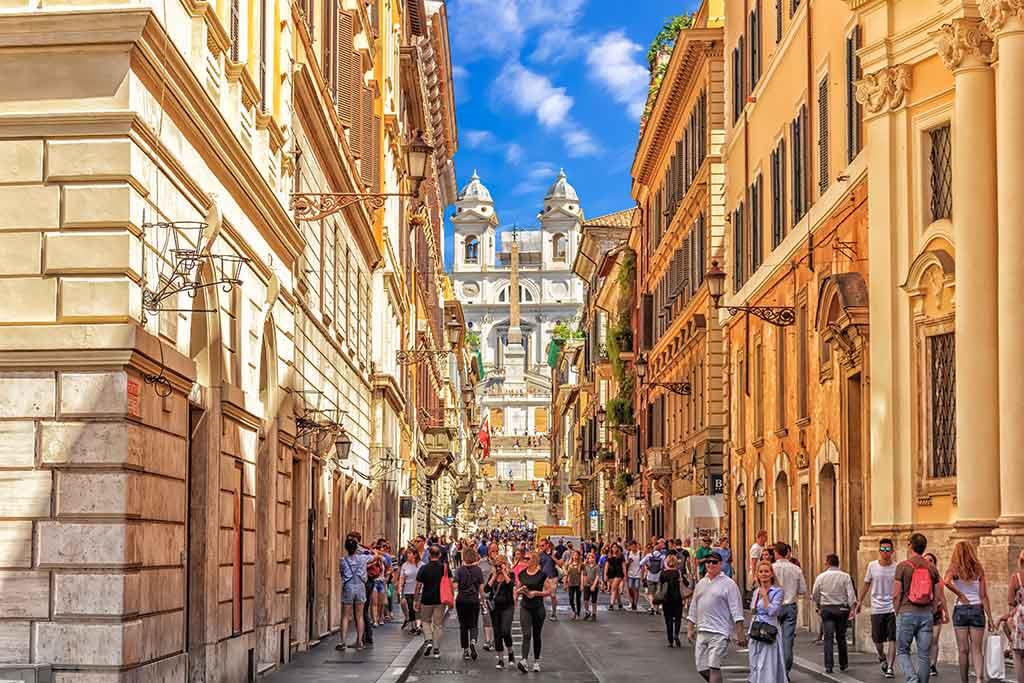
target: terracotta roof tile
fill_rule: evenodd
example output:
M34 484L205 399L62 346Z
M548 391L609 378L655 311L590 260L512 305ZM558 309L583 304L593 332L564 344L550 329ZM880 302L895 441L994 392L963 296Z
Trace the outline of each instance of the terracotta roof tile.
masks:
M607 214L589 219L584 223L584 227L590 226L613 227L619 227L628 228L632 226L634 217L638 209L635 207Z

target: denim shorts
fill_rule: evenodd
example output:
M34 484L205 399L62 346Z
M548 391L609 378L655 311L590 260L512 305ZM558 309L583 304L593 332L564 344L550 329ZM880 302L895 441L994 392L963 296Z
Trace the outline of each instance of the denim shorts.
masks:
M343 583L342 598L342 604L349 604L362 603L366 602L366 587L364 583L355 580Z
M982 605L956 605L953 614L953 625L957 628L977 628L982 629L986 627L986 619Z
M628 577L628 588L632 590L640 590L642 580L638 577Z

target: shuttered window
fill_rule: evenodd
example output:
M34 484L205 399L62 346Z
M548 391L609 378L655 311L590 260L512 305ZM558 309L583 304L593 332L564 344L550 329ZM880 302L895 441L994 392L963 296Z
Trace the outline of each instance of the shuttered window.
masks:
M682 289L684 296L684 301L688 301L693 291L692 273L691 269L692 265L691 240L691 236L688 234L683 243L682 252L680 256L681 268Z
M731 56L731 77L732 111L734 124L738 121L741 109L741 81L742 63L739 48L737 47L733 49Z
M361 57L356 53L352 53L352 69L351 73L352 81L351 89L352 125L350 129L349 140L350 148L354 156L361 157L363 150L364 127L362 123L362 99L364 90L363 67Z
M229 29L230 31L230 58L232 62L237 63L241 60L239 59L240 47L240 0L231 0L230 5Z
M790 0L790 18L794 15L798 8L801 0Z
M263 113L267 112L267 58L268 54L267 37L267 33L269 25L267 6L267 0L260 0L259 9L259 21L258 25L259 35L259 78L260 108Z
M351 127L353 123L355 95L351 88L355 80L354 73L357 69L355 60L357 56L353 53L354 39L354 21L351 13L343 11L338 14L337 48L338 52L337 60L338 68L336 81L335 98L338 116L344 126Z
M750 248L751 260L750 269L751 273L755 272L760 266L763 261L763 209L762 186L762 178L759 174L749 189L750 207Z
M745 241L745 230L743 204L742 203L733 211L732 218L732 222L734 242L733 248L734 266L734 289L737 290L741 289L746 280Z
M750 51L750 87L752 91L759 80L761 73L761 61L762 55L761 44L761 17L760 2L756 2L755 7L750 14L749 19Z
M770 155L771 174L772 238L772 247L773 251L781 243L786 234L785 211L785 142L783 137Z
M642 297L642 328L643 350L648 351L652 348L654 341L654 329L653 325L654 319L654 307L653 296L645 293Z
M818 91L818 184L819 194L824 194L830 185L829 152L830 133L829 120L829 87L827 75L819 82Z
M322 59L321 69L329 90L333 98L337 99L338 51L338 5L337 0L323 0L323 14Z
M775 0L775 5L776 33L775 42L779 43L781 40L783 32L783 0Z
M372 192L381 192L381 163L380 159L382 147L382 124L380 116L374 116L373 121L373 137L372 172Z
M359 128L361 128L360 137L360 175L364 184L368 186L372 185L373 179L374 156L373 135L373 94L371 88L363 87L362 92Z
M856 101L856 83L861 77L860 59L857 54L860 44L860 27L856 26L846 40L846 89L847 161L852 162L862 148L862 105Z
M696 269L697 287L703 284L707 267L706 260L706 232L705 217L702 212L698 217L696 226L697 232Z
M792 156L791 165L792 189L792 221L795 226L804 216L808 207L806 166L807 150L807 108L805 104L791 124L791 148Z

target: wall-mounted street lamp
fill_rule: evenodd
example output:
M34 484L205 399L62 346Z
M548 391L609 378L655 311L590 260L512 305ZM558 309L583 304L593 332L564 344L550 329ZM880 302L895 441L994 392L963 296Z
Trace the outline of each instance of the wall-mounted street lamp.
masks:
M732 316L742 312L752 315L778 327L785 327L795 324L795 307L783 306L724 306ZM724 293L726 274L719 266L717 261L712 261L712 266L705 276L714 309L720 308L720 301Z
M634 368L641 385L645 384L650 387L658 387L663 388L680 395L691 395L691 383L686 381L678 382L645 382L645 379L648 366L648 362L645 354L639 354L634 364Z
M462 340L463 334L463 327L456 317L452 316L446 324L445 329L449 350L434 350L421 347L417 348L397 351L397 363L401 366L414 365L431 360L443 362L449 354L455 353Z
M418 197L420 185L427 176L428 162L434 150L424 139L422 131L417 131L415 137L406 144L406 168L413 183L413 193L366 193L360 192L338 193L292 193L290 200L290 207L295 213L296 221L314 221L322 219L360 202L366 202L371 209L378 209L383 207L389 197Z

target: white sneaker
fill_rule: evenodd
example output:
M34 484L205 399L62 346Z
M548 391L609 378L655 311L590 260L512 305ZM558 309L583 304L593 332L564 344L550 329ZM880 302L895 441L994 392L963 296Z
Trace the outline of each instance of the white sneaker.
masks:
M540 672L541 670L539 662L535 661L533 665L532 670L534 672Z
M528 667L525 659L519 659L517 662L517 667L520 672L524 674L528 673Z

